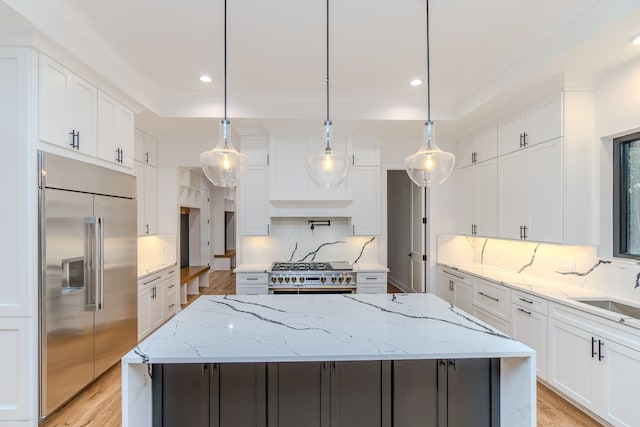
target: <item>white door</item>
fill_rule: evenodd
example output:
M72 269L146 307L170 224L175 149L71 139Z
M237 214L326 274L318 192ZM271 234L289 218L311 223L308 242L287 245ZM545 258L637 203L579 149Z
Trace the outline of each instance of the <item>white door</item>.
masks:
M410 254L411 260L411 289L415 292L426 292L425 284L425 271L426 261L423 261L423 255L426 255L425 241L426 225L422 223L425 217L426 189L412 184L411 211L411 250Z

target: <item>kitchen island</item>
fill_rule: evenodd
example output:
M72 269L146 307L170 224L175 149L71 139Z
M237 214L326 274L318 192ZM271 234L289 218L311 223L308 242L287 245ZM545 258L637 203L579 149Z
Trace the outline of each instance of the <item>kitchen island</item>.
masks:
M432 294L374 294L370 295L278 295L202 296L155 332L122 359L123 426L169 425L171 417L205 425L215 418L214 425L231 425L233 417L248 417L253 425L303 425L299 417L311 410L310 418L318 425L356 425L350 420L371 417L365 425L411 425L416 417L431 417L437 425L454 425L461 415L487 419L486 425L535 426L535 352L529 348L459 310ZM421 425L431 425L424 418Z

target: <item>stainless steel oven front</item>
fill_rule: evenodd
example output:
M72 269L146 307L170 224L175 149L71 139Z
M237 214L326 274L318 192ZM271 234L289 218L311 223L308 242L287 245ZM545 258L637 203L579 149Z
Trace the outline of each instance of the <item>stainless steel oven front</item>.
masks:
M296 294L357 293L356 276L349 265L345 265L345 263L334 263L334 265L340 265L342 269L340 270L333 269L331 263L274 263L268 273L269 287L269 294Z

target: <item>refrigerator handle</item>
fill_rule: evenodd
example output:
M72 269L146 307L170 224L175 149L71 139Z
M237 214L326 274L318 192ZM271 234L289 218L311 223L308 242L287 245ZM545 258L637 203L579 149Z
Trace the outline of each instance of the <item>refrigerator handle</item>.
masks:
M100 310L104 308L104 295L103 288L104 266L104 218L98 216L97 220L98 230L98 236L99 238L97 246L98 251L97 266L97 277L98 281L97 285L98 304L97 309Z
M86 294L86 309L89 311L95 311L97 306L96 298L97 294L98 271L97 266L97 260L98 252L96 247L98 243L99 238L98 234L97 219L96 217L86 217L84 220L86 228L85 251L86 255L85 270Z

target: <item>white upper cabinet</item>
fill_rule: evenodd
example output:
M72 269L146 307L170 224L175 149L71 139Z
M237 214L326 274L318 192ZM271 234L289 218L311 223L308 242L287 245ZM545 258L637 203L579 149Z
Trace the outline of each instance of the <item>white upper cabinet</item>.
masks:
M97 88L79 77L66 68L44 54L39 54L39 140L92 156L96 156Z
M358 136L353 138L352 143L352 166L356 167L365 166L379 166L380 162L379 155L379 145L377 137L370 137Z
M379 167L372 167L355 167L351 169L350 174L351 187L353 194L351 225L352 234L356 236L375 236L380 234L380 172Z
M480 163L471 167L460 169L458 177L458 199L457 218L458 234L473 235L479 235L487 237L497 237L497 194L498 190L497 173L497 160L494 159Z
M508 116L498 122L498 154L503 155L530 146L544 142L563 136L563 105L561 92L556 92L515 113Z
M456 161L460 169L471 165L477 163L492 159L497 156L497 126L494 124L479 130L473 134L467 137L462 139L458 142Z
M270 161L269 150L269 140L268 136L248 135L241 136L240 151L244 154L248 156L248 166L268 166Z
M134 121L133 112L105 93L99 91L98 96L98 157L104 160L132 169L134 158L134 132L133 123Z
M499 214L499 237L554 243L563 243L563 198L562 173L563 167L562 138L537 145L526 150L500 157Z
M244 176L238 186L239 202L239 221L240 225L239 230L241 236L266 236L270 234L270 214L269 191L269 166L248 166Z
M157 167L157 139L153 136L137 128L134 131L134 160L156 167Z

